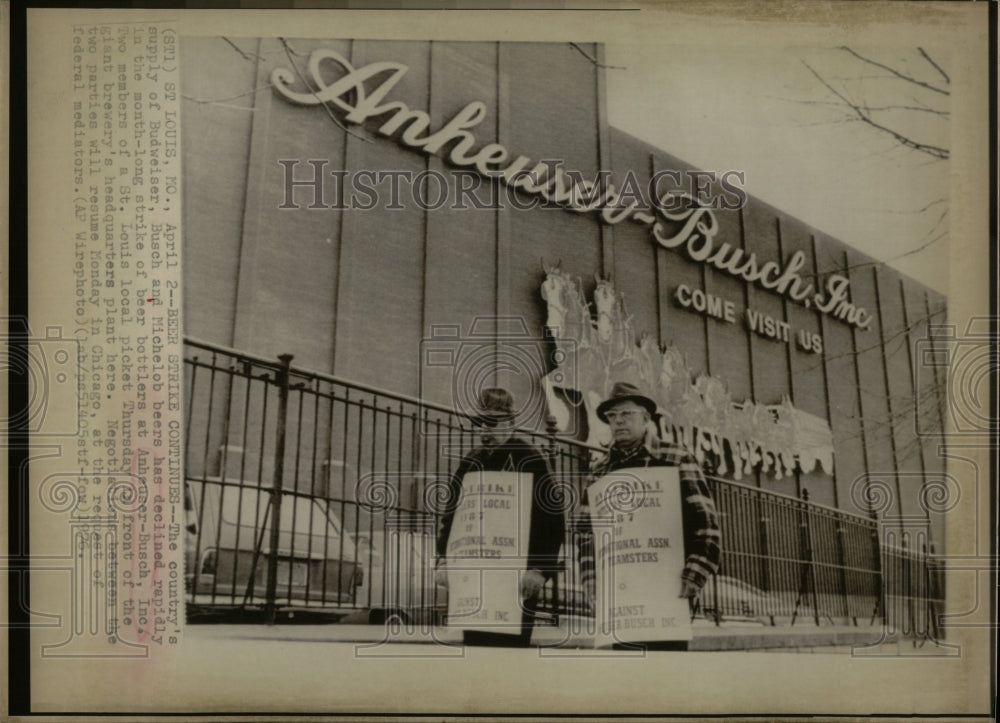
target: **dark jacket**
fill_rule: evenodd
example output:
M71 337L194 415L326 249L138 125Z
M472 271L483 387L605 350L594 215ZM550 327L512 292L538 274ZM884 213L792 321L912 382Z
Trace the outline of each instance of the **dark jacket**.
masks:
M596 480L610 472L626 468L668 466L679 467L684 535L685 562L682 578L702 588L709 576L718 570L721 548L721 535L715 506L697 461L685 448L667 444L651 445L646 443L626 453L612 446L607 455L595 465L592 471L592 479ZM595 563L587 494L585 490L579 515L575 526L577 531L583 533L578 536L581 576L585 583L594 579Z
M494 448L479 447L462 459L449 484L448 495L440 522L437 539L437 553L440 560L445 557L450 531L461 492L463 478L469 471L512 471L530 473L533 477L532 503L528 547L527 569L537 569L548 579L555 573L558 552L564 538L564 515L563 502L558 487L554 484L551 470L546 456L526 441L513 435L506 443Z

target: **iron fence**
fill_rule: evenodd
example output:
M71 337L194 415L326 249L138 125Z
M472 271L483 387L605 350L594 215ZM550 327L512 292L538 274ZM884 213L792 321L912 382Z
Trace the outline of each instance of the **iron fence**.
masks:
M411 621L440 622L447 608L447 591L435 583L436 532L443 492L460 459L476 442L468 416L443 406L293 367L289 355L275 361L188 339L185 347L186 441L185 485L187 602L189 611L261 610L272 620L282 611L315 610L378 623L393 615ZM932 628L933 608L942 601L931 555L880 545L878 521L730 481L707 477L722 526L723 551L720 569L701 593L700 612L714 622L737 619L769 624L889 623L905 633ZM578 505L593 455L600 451L550 433L518 432L547 455L570 515ZM539 611L544 615L593 615L578 574L576 534L569 526L560 554L557 573L544 588Z

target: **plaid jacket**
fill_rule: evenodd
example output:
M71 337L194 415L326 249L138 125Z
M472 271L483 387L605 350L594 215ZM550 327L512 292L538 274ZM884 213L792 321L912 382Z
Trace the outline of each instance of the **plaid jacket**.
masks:
M697 461L686 449L672 444L662 444L654 439L624 454L614 446L594 467L591 476L591 482L612 471L634 467L667 466L679 467L682 499L682 515L684 531L685 565L681 577L701 588L709 576L718 570L721 548L721 538L716 509ZM578 551L582 581L586 584L592 582L595 576L595 562L588 496L584 490L581 507L573 525L578 534Z

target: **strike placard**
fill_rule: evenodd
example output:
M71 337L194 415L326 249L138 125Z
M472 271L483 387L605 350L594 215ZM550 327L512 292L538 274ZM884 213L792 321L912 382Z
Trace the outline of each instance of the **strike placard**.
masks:
M588 488L594 537L597 579L596 583L597 647L604 647L616 643L638 643L656 641L690 640L692 635L688 601L679 597L685 556L679 473L677 467L624 468L602 477Z
M516 472L474 471L465 475L447 547L448 595L448 625L464 629L515 634L520 634L523 613L520 592L520 579L526 567L533 475Z

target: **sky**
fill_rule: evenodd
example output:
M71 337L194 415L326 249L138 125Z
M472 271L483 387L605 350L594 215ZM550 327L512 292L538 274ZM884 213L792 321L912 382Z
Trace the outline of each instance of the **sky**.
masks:
M948 95L947 51L924 49L940 70L913 48L851 47L857 54L889 67L929 87L910 82L836 47L709 46L606 45L606 72L610 124L659 147L700 169L745 171L745 191L909 275L937 291L947 293L948 243L948 161L905 147L891 135L853 118L857 117L822 81L855 104L865 106L875 122L929 146L949 148Z

